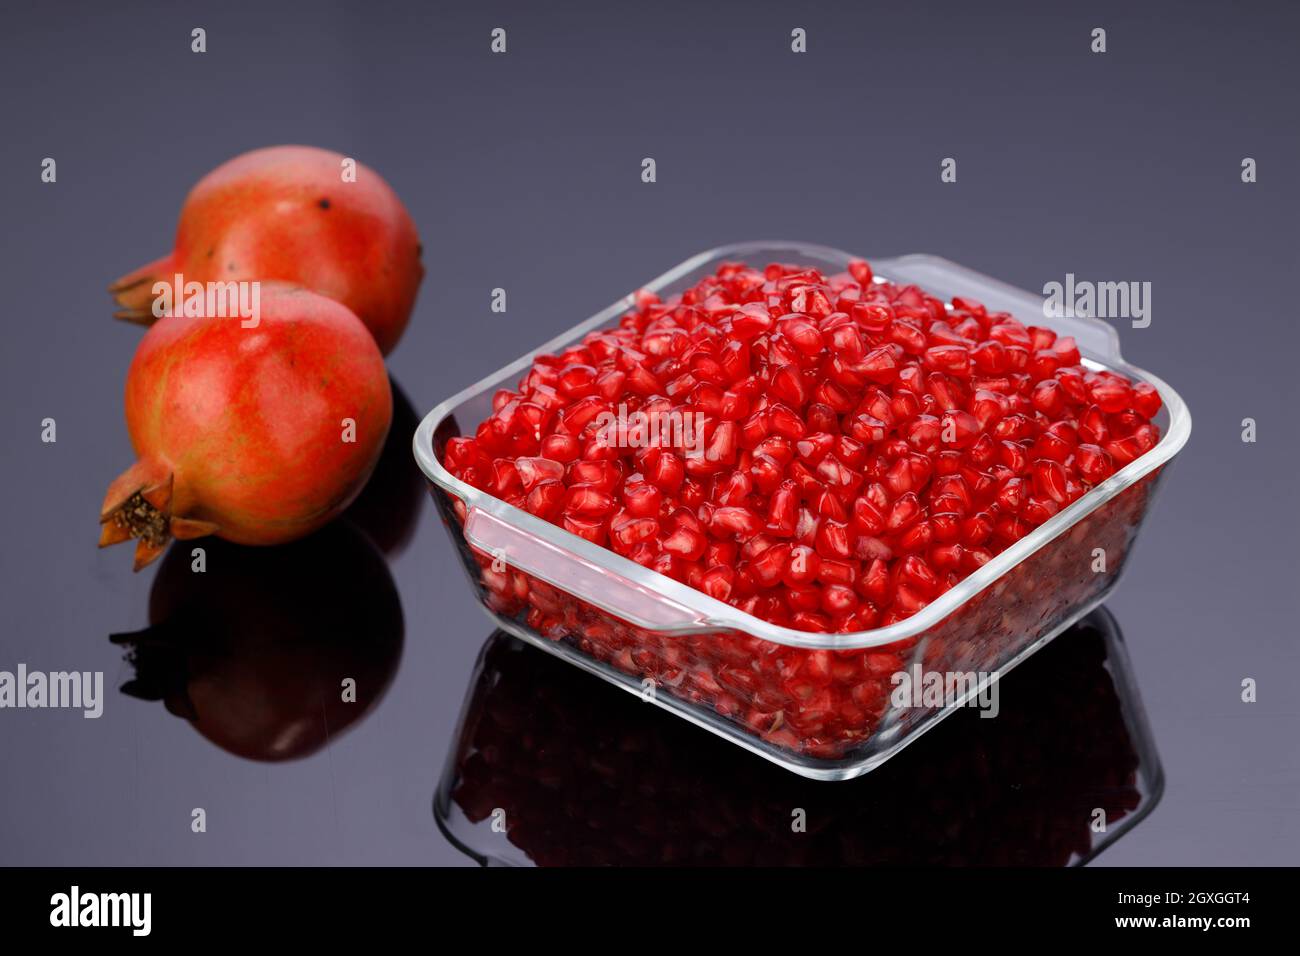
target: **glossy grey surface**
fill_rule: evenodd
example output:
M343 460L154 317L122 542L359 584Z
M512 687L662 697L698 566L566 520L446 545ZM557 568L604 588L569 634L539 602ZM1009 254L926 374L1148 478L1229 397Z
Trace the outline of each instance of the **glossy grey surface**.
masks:
M406 546L389 560L406 624L400 660L385 697L332 744L295 763L253 763L212 745L183 720L115 689L133 673L107 635L145 627L153 569L132 576L128 553L93 549L103 487L131 460L118 398L138 330L111 321L106 282L167 249L183 193L206 170L244 149L281 142L309 142L357 156L386 175L420 224L428 273L413 322L389 367L419 413L693 253L725 242L773 236L803 239L878 256L930 251L1032 290L1065 276L1153 283L1151 328L1120 330L1126 357L1177 386L1196 422L1110 608L1123 630L1169 784L1153 814L1099 857L1099 864L1295 863L1300 857L1300 657L1296 643L1296 325L1291 314L1297 261L1296 11L1287 5L1102 4L1071 12L1029 3L990 7L896 4L657 5L651 8L500 6L489 12L416 4L230 4L197 12L166 5L7 3L0 32L0 202L7 304L0 376L7 545L0 552L0 668L104 670L107 701L98 721L67 711L0 711L0 863L468 863L435 829L429 806L477 653L491 628L476 606L428 501ZM508 28L509 53L489 53L489 30ZM1109 52L1089 53L1089 31L1107 28ZM939 161L958 158L958 183L940 183ZM808 54L790 53L791 28L808 30ZM493 287L508 289L509 312L488 311ZM1244 156L1258 160L1259 183L1239 181ZM208 53L190 53L192 27L207 29ZM40 161L57 158L58 183L40 183ZM1259 703L1239 702L1245 677L1259 681ZM658 183L640 183L640 161L657 159ZM1259 442L1241 443L1242 418L1258 420ZM192 808L207 810L207 834L190 832ZM58 443L40 442L44 417L57 419Z

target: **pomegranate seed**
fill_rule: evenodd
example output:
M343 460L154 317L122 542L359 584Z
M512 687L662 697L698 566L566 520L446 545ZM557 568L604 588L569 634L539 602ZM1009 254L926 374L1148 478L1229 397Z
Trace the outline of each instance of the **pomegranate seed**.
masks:
M525 491L530 491L539 483L543 481L558 481L564 477L565 469L562 463L545 458L527 457L519 457L514 462L517 473Z
M610 494L592 485L578 484L569 487L564 502L564 511L569 514L597 517L612 513L615 507L614 499Z
M532 514L547 520L553 520L558 514L564 501L565 495L565 488L559 481L549 480L536 483L528 493L525 503L525 509Z
M842 559L849 558L852 554L851 540L848 527L845 523L827 518L821 524L817 532L816 542L818 554L824 558L837 558Z
M1095 445L1085 443L1079 445L1075 451L1075 465L1080 475L1092 484L1100 483L1114 473L1114 464L1109 454L1101 448Z
M726 601L730 596L734 587L736 574L732 568L724 565L711 567L704 575L698 588L709 596L721 601Z
M1145 382L1140 382L1133 385L1132 390L1132 398L1134 410L1139 414L1148 419L1154 418L1162 406L1162 401L1155 387Z
M661 490L654 486L644 483L626 485L622 494L624 507L628 513L638 517L653 517L658 515L662 504L663 496Z
M753 511L745 507L730 506L717 508L713 513L710 523L710 531L719 536L734 535L743 540L757 534L763 527L763 522Z
M687 561L698 561L703 555L707 545L707 539L696 530L688 527L679 527L664 539L662 546L664 551L678 556Z
M1058 503L1062 503L1068 500L1066 488L1067 477L1064 468L1059 462L1048 459L1038 459L1031 468L1034 489L1038 494L1046 496Z

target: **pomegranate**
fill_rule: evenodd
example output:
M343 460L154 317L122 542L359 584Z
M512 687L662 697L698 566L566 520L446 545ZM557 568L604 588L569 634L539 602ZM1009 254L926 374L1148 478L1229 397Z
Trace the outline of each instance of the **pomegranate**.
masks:
M127 426L139 460L110 485L101 509L101 547L136 538L136 570L158 557L171 537L186 539L212 534L237 543L261 545L288 542L322 526L354 500L378 460L392 417L392 396L381 354L363 325L342 304L303 289L273 283L262 286L260 322L250 329L239 319L165 317L153 325L140 343L128 373L125 400Z
M109 289L119 306L117 317L147 324L153 322L154 283L182 276L185 282L285 280L338 300L355 313L370 330L384 355L395 347L407 324L422 277L421 248L415 225L397 195L377 172L356 163L355 178L344 178L349 160L334 152L306 146L281 146L254 150L228 161L203 177L189 193L182 208L173 252L118 279Z

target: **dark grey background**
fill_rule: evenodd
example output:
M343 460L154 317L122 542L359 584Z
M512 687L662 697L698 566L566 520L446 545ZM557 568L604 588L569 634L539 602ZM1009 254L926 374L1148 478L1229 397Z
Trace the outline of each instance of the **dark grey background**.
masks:
M5 546L0 549L0 668L102 669L112 689L130 674L106 634L143 627L152 570L133 576L126 550L95 551L96 513L107 482L131 460L118 398L138 330L111 321L107 281L168 249L184 191L211 166L252 147L298 141L337 149L383 172L420 225L428 273L410 329L389 365L419 413L700 249L754 237L803 239L875 255L933 252L1032 290L1071 271L1083 279L1152 281L1154 322L1148 330L1120 329L1126 356L1177 386L1193 411L1194 436L1171 474L1112 609L1123 628L1169 780L1155 813L1101 857L1102 864L1286 864L1300 858L1300 656L1297 652L1296 383L1297 15L1293 4L926 4L902 1L866 4L206 4L6 3L0 28L0 180L5 328L0 371ZM466 863L436 831L428 807L476 653L489 632L427 502L414 540L391 565L407 618L403 659L389 694L365 720L313 758L284 766L247 762L216 749L160 707L109 692L104 718L90 722L71 712L0 711L0 863ZM489 54L489 30L508 28L509 53ZM1092 27L1108 29L1109 53L1088 52ZM192 806L207 808L209 833L189 833ZM508 314L489 313L489 291L508 289ZM957 157L958 183L940 184L939 161ZM1240 183L1242 157L1258 159L1259 183ZM1238 702L1245 676L1259 680L1259 703ZM790 29L808 30L808 54L789 52ZM58 184L38 181L44 156L58 159ZM1244 416L1259 420L1258 444L1239 441ZM207 28L208 53L189 52L193 26ZM40 443L40 420L58 420L58 444ZM643 156L658 160L658 183L639 182Z

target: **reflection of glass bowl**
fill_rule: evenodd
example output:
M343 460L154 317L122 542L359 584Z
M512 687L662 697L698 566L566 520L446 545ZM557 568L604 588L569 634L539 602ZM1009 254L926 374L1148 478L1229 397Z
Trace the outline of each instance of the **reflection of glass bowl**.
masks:
M433 804L437 823L452 842L481 863L516 865L1075 865L1088 861L1150 811L1160 797L1163 777L1113 617L1098 609L999 682L1000 713L990 720L963 709L870 775L831 786L797 777L672 719L499 631L490 637L480 656L454 748ZM801 810L807 832L793 830Z
M114 635L112 641L127 646L136 675L121 690L145 700L162 700L169 711L190 721L199 733L223 749L248 759L278 761L312 754L365 714L382 696L397 667L404 633L400 601L386 563L369 539L343 520L300 541L276 547L245 547L214 538L174 543L158 571L150 595L150 627L137 633ZM206 571L193 572L191 554L194 547L203 547ZM344 680L355 681L355 700L344 700Z

